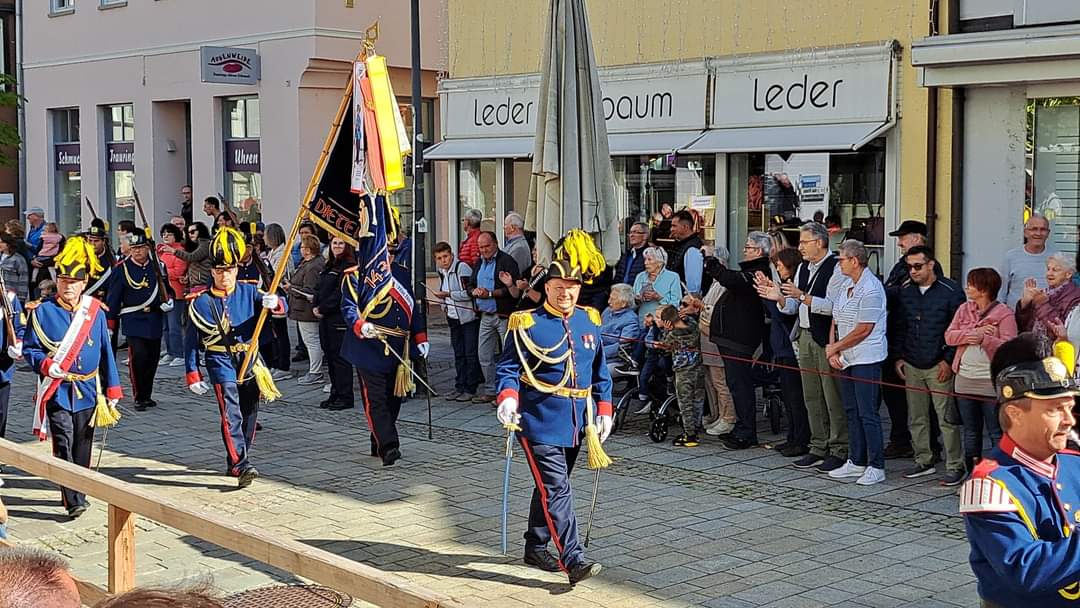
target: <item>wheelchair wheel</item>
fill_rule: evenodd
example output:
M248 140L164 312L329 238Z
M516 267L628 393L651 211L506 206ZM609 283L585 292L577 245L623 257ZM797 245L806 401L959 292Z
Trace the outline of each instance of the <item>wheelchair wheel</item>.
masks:
M662 418L655 419L650 428L648 436L655 443L663 442L667 438L668 432L668 426L666 420Z
M783 406L781 399L777 396L770 396L766 403L766 414L769 421L771 432L778 435L781 431L781 422Z
M632 391L627 391L620 399L617 406L613 423L612 433L618 432L622 427L625 422L627 415L633 401Z

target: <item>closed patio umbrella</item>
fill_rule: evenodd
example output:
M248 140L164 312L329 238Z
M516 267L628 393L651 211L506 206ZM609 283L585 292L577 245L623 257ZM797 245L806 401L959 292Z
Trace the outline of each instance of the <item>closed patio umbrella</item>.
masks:
M535 144L525 229L535 230L538 261L545 264L551 260L554 244L571 229L579 228L592 235L608 263L614 264L618 260L621 249L609 148L597 68L583 0L552 0L542 63Z

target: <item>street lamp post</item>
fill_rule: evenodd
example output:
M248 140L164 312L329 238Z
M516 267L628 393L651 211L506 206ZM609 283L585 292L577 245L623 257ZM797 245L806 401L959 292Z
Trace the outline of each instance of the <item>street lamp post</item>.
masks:
M420 36L420 17L419 0L411 0L412 76L412 118L413 128L412 159L413 165L412 170L413 240L413 289L418 306L426 307L426 231L424 183L425 177L423 162L424 137L423 132L421 63Z

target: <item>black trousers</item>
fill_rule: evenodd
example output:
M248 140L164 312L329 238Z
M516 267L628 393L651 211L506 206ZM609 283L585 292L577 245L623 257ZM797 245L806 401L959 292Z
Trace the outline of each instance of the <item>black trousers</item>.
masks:
M911 437L908 422L908 412L905 389L886 386L882 386L881 391L890 419L890 429L889 442L902 445L907 445L911 443ZM882 364L882 383L905 385L905 381L898 376L895 369L896 358L889 357Z
M6 438L6 428L11 387L10 381L0 386L0 438Z
M245 470L252 466L249 461L249 453L255 437L259 402L259 390L254 379L240 385L234 382L229 382L213 385L220 412L222 437L226 448L227 471L230 476L238 476Z
M786 413L788 417L787 441L793 445L808 446L810 438L808 415L803 396L801 380L801 372L792 369L776 368L782 392ZM794 359L779 358L776 363L797 368L799 363Z
M48 421L54 456L63 460L88 468L90 464L95 430L90 424L94 414L94 407L73 413L60 407L53 399L46 404L46 414ZM60 490L63 506L67 509L88 503L84 494L61 486Z
M394 395L394 385L395 373L377 373L357 368L357 373L360 383L361 398L371 434L371 444L379 456L383 456L391 449L398 448L400 444L396 423L400 412L402 399Z
M752 371L752 364L744 361L732 359L724 359L726 381L734 403L736 418L736 423L732 433L733 437L741 441L756 445L757 439L756 403Z
M153 387L161 355L161 338L148 338L128 336L129 376L132 387L134 402L139 403L144 403L152 400Z
M291 361L290 340L288 332L288 322L287 318L283 318L271 317L271 324L274 336L273 345L274 343L272 358L266 358L266 362L269 368L286 371L290 370Z
M337 402L352 404L354 399L352 367L340 354L345 328L334 328L335 322L322 319L319 325L320 340L329 372L331 388L330 399Z

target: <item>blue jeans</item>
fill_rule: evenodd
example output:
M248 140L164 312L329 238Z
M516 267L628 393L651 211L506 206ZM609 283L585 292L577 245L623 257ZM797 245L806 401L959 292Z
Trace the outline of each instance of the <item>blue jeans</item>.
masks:
M977 459L981 457L983 445L983 431L984 427L991 440L992 445L996 446L1001 439L1003 433L999 423L997 404L993 401L982 401L966 395L955 398L963 426L963 446L965 456L969 459Z
M187 310L188 302L182 299L174 300L174 308L165 315L166 321L166 350L169 355L174 358L184 358L183 340L184 332L184 320L187 315Z
M482 380L482 375L478 355L479 319L463 324L456 319L449 318L447 320L450 330L455 359L455 391L471 394L475 394Z
M847 419L849 438L849 459L856 465L884 469L883 445L884 441L880 419L878 411L881 400L880 389L881 367L880 363L854 365L841 372L840 386L842 399Z

